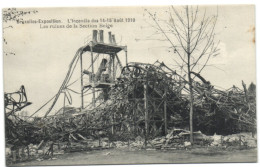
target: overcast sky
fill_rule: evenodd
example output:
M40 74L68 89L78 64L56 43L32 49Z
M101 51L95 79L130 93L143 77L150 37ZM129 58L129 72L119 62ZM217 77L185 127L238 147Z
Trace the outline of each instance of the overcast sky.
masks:
M33 104L25 109L31 113L37 109L56 94L63 81L68 69L69 64L78 48L86 44L91 35L93 29L89 28L67 29L60 28L56 29L51 28L41 29L39 24L19 24L9 22L8 24L4 24L4 26L13 25L13 28L5 29L4 36L8 43L4 47L4 51L12 51L17 55L4 56L4 88L5 92L12 92L18 90L23 84L27 91L28 98ZM254 6L218 6L218 20L216 30L218 40L220 40L220 55L209 62L217 67L207 67L201 74L214 85L227 89L236 84L239 88L243 79L248 86L252 82L256 83L255 60L254 27L255 25ZM153 63L157 60L163 61L170 66L175 63L171 59L175 56L165 48L165 43L157 40L146 40L155 30L147 24L147 17L144 11L145 8L158 13L162 13L168 9L168 7L155 8L155 7L107 8L44 8L36 9L39 13L23 16L24 20L35 19L54 19L61 20L63 24L67 25L67 19L76 19L125 18L135 18L135 23L113 23L113 27L109 29L104 28L105 34L105 40L107 40L107 32L112 31L116 36L117 42L121 45L127 45L129 62L133 61L136 62ZM217 6L209 6L200 8L207 9L207 15L215 14L217 10ZM73 105L78 108L80 99L76 94L73 100ZM79 70L76 67L74 79L77 79L79 75ZM54 107L57 111L62 105L58 105ZM89 62L85 57L85 67ZM75 84L75 89L79 90L79 85ZM125 62L122 54L120 54L123 63ZM48 109L48 106L43 109L42 113ZM166 16L157 14L165 18Z

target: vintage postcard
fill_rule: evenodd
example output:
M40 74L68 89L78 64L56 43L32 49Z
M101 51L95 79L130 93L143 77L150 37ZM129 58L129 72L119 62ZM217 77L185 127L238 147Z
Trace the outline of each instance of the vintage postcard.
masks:
M120 164L207 163L246 162L257 162L256 97L255 13L255 5L231 5L191 6L182 6L94 7L60 8L2 8L3 28L4 106L5 116L6 166L12 166Z

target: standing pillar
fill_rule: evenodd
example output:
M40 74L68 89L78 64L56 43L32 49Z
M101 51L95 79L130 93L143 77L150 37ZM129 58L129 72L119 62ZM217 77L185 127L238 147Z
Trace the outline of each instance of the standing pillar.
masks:
M91 60L92 74L93 77L92 80L93 83L92 86L94 85L95 86L95 82L94 71L94 65L93 50L93 44L92 42L90 46L91 56ZM95 96L95 87L93 87L92 88L92 92L93 96L92 103L94 107L96 107L95 102L96 101Z
M164 116L165 130L165 135L167 135L167 126L168 128L167 121L167 102L166 93L167 89L165 87L164 92Z
M65 113L65 105L66 95L64 91L64 95L63 108L63 116ZM82 106L82 108L83 108L83 107Z
M82 54L83 54L81 51L80 56L80 71L81 85L81 111L84 107L84 98L83 93L84 89L83 80L83 67ZM65 97L65 92L64 95Z
M114 134L114 112L112 115L112 123L111 132L113 136ZM112 112L113 112L113 111L112 110Z
M148 130L149 131L148 112L148 106L147 91L147 86L148 88L147 82L145 82L144 87L144 103L145 117L145 147L147 144L147 139L149 134Z
M103 33L104 31L103 30L99 30L99 41L100 43L104 43L104 38Z
M127 66L128 63L128 57L127 52L127 48L126 46L124 50L125 50L126 63Z
M108 32L109 38L109 43L112 44L112 33L110 32Z
M97 43L97 39L98 31L97 30L93 30L93 34L92 39L93 42Z
M112 63L113 67L113 71L112 75L113 77L113 81L115 81L115 75L116 77L115 71L116 73L115 64L115 54L112 54L114 55L110 55L112 56L112 60L113 62Z

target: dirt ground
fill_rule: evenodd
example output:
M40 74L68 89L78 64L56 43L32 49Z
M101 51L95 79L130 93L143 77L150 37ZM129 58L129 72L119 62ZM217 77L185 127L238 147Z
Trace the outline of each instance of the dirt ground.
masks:
M199 148L188 150L132 150L126 149L122 150L116 149L112 149L89 151L70 153L66 153L62 155L56 155L51 159L40 161L35 160L11 165L9 166L20 166L53 165L79 165L102 164L137 164L166 163L202 163L225 162L257 162L257 149L238 150L234 150L226 151L213 149Z

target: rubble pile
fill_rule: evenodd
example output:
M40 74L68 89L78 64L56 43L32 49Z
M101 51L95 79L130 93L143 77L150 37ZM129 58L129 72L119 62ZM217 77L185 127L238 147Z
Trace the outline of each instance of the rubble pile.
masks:
M169 149L186 148L190 146L189 139L190 132L184 129L189 123L189 96L188 82L182 77L163 63L157 62L155 64L133 63L129 63L123 70L115 85L103 91L100 96L107 97L94 108L88 108L81 110L71 107L63 108L64 112L63 114L49 116L44 118L38 117L32 117L29 119L22 119L13 113L11 114L6 114L6 143L11 150L15 150L27 147L28 155L40 154L47 155L52 155L58 153L80 151L91 149L124 148L133 148L140 149L145 147L152 149ZM230 89L224 91L215 88L199 74L194 73L194 79L193 83L194 91L194 131L194 137L195 143L204 146L217 146L244 145L250 147L256 147L256 140L248 135L243 136L235 135L244 132L256 132L256 111L255 90L254 85L250 85L248 89L243 82L244 91L234 86ZM214 133L222 135L213 135Z
M148 151L151 150L183 150L187 149L191 147L191 143L189 141L189 136L190 132L188 130L180 129L173 129L165 136L157 137L153 139L147 141L146 145L143 137L137 136L134 140L124 141L111 141L106 137L98 139L87 139L83 141L71 142L60 142L56 143L50 142L46 142L42 141L39 145L30 144L25 148L13 151L13 155L8 147L6 151L7 159L13 160L14 152L16 156L14 160L24 161L22 160L35 159L41 161L45 159L48 159L56 155L74 152L96 150L116 148L116 149L139 150L144 149ZM225 149L230 148L232 149L255 148L257 147L257 140L254 136L253 138L251 133L243 133L235 134L224 136L215 134L211 136L206 135L198 131L194 133L195 146L204 147L216 147Z

